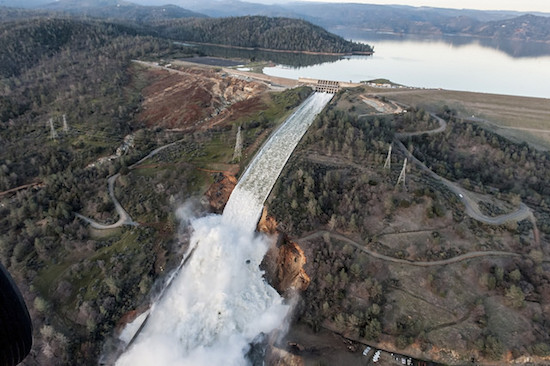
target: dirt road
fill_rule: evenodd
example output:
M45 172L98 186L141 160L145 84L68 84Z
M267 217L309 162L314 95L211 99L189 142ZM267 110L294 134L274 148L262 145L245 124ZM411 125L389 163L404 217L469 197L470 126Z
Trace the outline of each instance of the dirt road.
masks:
M320 230L301 238L297 240L299 244L304 241L310 240L327 235L333 238L347 243L375 258L394 263L422 267L440 266L450 264L456 263L471 259L490 256L521 257L521 255L516 253L500 251L478 251L466 253L449 259L432 261L415 261L397 258L381 254L371 250L366 247L365 243L360 243L341 234L334 232L324 230Z
M124 225L134 226L138 226L139 224L133 221L129 214L126 212L117 199L114 193L114 184L116 180L120 175L119 172L108 179L109 194L115 206L116 211L119 215L119 219L116 223L108 225L99 223L76 212L75 215L84 221L89 223L91 227L102 230L115 228L120 227Z
M394 143L405 153L409 160L413 161L419 167L433 178L443 184L458 196L459 200L464 204L466 214L476 220L491 225L501 225L510 222L516 222L526 219L530 219L535 225L535 219L533 213L525 204L521 203L519 208L516 211L503 215L492 217L483 214L476 200L472 198L472 193L459 186L458 184L450 181L438 175L430 169L422 162L415 157L404 145L400 140L414 136L425 135L432 135L444 132L447 127L447 122L432 113L432 116L437 120L440 126L434 130L402 133L395 133Z

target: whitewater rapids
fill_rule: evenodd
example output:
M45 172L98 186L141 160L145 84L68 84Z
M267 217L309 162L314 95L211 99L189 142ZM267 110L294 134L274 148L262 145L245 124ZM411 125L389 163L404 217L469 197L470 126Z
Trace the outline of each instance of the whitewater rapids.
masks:
M259 266L268 248L269 243L264 235L254 232L262 210L263 204L293 150L316 116L332 98L332 94L314 93L297 110L269 139L244 173L232 194L222 215L212 215L193 220L191 224L193 231L189 252L195 248L188 262L174 279L159 302L152 306L146 324L129 348L117 361L117 365L242 365L247 363L245 356L254 338L261 333L268 333L280 326L288 311L280 296L265 280Z

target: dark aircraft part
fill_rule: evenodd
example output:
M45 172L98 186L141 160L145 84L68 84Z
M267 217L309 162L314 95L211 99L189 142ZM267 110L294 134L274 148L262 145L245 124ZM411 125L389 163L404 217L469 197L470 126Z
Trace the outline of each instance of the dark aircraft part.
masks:
M29 353L32 345L32 323L25 303L15 283L3 265L0 262L0 366L14 366L21 362Z

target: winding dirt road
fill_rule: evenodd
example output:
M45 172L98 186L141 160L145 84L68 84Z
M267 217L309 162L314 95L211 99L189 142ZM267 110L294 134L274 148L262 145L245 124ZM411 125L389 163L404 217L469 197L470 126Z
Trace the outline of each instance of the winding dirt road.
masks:
M513 257L522 257L522 255L513 252L495 251L476 251L456 256L452 258L442 260L430 261L415 261L397 258L381 254L366 248L365 243L360 243L341 234L334 232L324 230L320 230L308 235L297 240L300 245L300 242L311 240L328 234L330 237L347 243L375 258L394 263L422 267L440 266L450 264L456 263L471 259L490 256Z
M438 175L430 169L422 162L413 155L404 145L400 140L406 138L422 135L432 135L444 132L447 127L447 122L433 114L431 115L437 120L440 125L437 129L426 131L399 133L395 133L394 143L405 153L407 157L433 178L446 186L452 192L456 194L465 207L465 213L472 218L481 222L492 225L502 225L508 222L517 222L526 219L531 220L535 225L535 218L530 208L522 203L517 210L507 214L492 217L483 214L476 200L472 198L472 193L461 187L456 183L450 181Z
M91 227L102 230L111 229L119 227L125 225L134 226L138 226L139 224L133 221L129 214L126 212L117 199L114 193L114 185L116 181L120 175L120 172L108 178L108 184L109 194L115 206L115 209L119 216L119 219L116 223L108 225L99 223L89 218L77 213L75 215L84 221L89 223Z

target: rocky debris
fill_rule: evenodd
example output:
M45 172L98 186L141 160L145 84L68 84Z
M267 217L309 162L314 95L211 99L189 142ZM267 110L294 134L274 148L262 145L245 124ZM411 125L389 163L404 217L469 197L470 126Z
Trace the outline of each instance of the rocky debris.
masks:
M265 270L268 281L279 293L284 294L290 291L304 291L309 287L310 279L304 269L307 260L305 254L298 244L293 242L283 233L277 231L277 223L274 218L267 216L267 210L264 209L262 216L258 225L258 230L270 234L276 234L276 239L273 244L269 249L262 263L262 268Z
M298 356L279 348L270 345L267 349L266 354L266 366L304 366L304 362L302 357Z
M311 280L303 268L307 260L303 251L298 244L290 241L286 241L279 249L279 254L277 262L277 268L278 290L283 293L289 290L305 291L308 287Z
M262 215L258 224L257 229L258 231L270 234L275 234L277 231L277 224L276 220L272 217L267 215L267 210L264 206L264 209L262 213Z
M213 184L209 188L205 194L208 200L211 210L216 213L221 214L231 194L237 183L237 179L234 176L227 173L216 173L215 180Z

